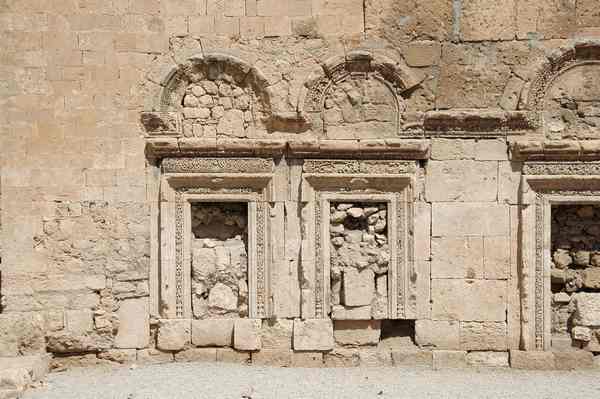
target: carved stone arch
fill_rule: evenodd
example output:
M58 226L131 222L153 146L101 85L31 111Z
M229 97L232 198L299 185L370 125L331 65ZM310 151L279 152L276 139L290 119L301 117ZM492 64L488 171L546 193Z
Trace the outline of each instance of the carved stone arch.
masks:
M384 56L376 55L369 51L355 49L344 56L336 56L325 61L306 83L298 104L298 112L311 123L313 132L332 138L379 138L396 136L399 130L405 104L404 97L408 91L420 83L408 68Z
M535 66L533 67L530 81L526 83L521 102L526 110L538 112L542 117L545 135L551 139L590 139L599 137L600 117L600 41L584 41L555 50Z
M271 99L268 88L270 84L264 74L257 68L234 56L220 53L210 53L190 57L185 63L170 71L163 82L163 87L160 97L160 111L164 113L180 113L183 135L187 137L213 137L218 136L242 138L259 136L267 125L272 113Z

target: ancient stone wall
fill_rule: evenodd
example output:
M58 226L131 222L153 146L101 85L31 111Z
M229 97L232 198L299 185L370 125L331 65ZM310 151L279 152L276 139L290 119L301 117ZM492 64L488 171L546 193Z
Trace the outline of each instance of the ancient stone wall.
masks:
M590 355L600 352L585 336L597 329L598 304L592 289L558 287L550 282L551 258L567 258L561 247L548 248L550 227L547 201L597 201L600 151L598 136L600 92L597 76L600 59L598 1L512 0L210 0L46 1L24 0L1 3L1 202L0 357L48 351L85 363L108 361L232 360L301 365L382 364L419 362L506 364L509 350L552 350L566 345L551 334L553 326ZM373 215L335 222L342 203ZM560 307L553 307L549 294L560 301L571 294L568 316L580 324L570 330ZM564 265L562 274L593 275L592 255L589 267ZM243 203L244 212L223 211L226 203ZM215 223L208 222L200 209L215 209ZM196 207L195 195L217 208ZM342 242L335 231L352 223Z

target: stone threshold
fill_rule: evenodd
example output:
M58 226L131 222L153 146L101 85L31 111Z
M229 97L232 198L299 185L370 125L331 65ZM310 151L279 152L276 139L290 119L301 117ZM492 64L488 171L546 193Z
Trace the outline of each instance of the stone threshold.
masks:
M61 370L72 367L90 367L109 364L161 364L175 362L215 362L258 366L304 368L373 367L404 367L427 368L435 370L449 369L494 368L549 371L592 370L600 370L600 355L594 357L591 352L580 350L549 352L551 351L477 351L413 349L381 350L373 346L339 347L331 351L320 352L316 351L295 351L291 349L263 349L259 351L242 351L227 347L190 347L177 351L163 351L156 349L114 349L96 354L60 357L54 359L53 367Z

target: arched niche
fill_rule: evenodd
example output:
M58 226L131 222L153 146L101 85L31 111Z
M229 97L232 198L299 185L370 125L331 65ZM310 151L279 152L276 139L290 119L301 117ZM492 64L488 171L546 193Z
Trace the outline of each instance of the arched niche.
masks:
M224 137L239 138L256 137L263 132L271 113L271 104L268 89L269 83L260 71L235 57L223 54L210 54L192 57L185 63L172 72L164 84L160 100L160 111L180 113L183 137Z
M530 83L529 91L526 100L526 109L540 113L543 119L545 136L550 139L600 139L600 43L594 42L582 42L575 45L557 50L548 57L537 69Z
M406 68L387 58L373 55L370 51L353 51L342 57L334 57L321 64L322 69L315 73L305 84L304 92L299 101L298 108L303 117L312 124L312 132L332 139L356 139L392 137L398 134L405 109L405 93L420 83Z

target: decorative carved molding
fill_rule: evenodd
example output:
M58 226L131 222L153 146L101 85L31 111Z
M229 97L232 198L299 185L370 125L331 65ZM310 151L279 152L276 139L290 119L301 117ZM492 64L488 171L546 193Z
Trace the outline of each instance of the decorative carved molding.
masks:
M424 135L429 136L469 137L504 136L512 134L524 134L525 131L537 129L540 125L540 118L538 113L534 112L528 112L493 110L452 110L448 111L430 111L425 114L423 125Z
M405 161L383 161L367 160L363 161L349 160L305 160L302 170L306 173L312 173L329 174L333 173L342 174L400 174L415 173L417 169L415 162Z
M256 158L166 158L162 160L162 169L163 173L271 173L273 170L273 161L270 159Z
M527 162L523 165L523 169L522 173L525 175L546 175L550 176L561 175L600 175L600 162Z

